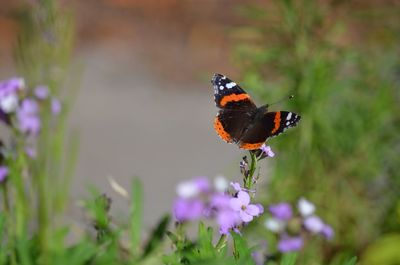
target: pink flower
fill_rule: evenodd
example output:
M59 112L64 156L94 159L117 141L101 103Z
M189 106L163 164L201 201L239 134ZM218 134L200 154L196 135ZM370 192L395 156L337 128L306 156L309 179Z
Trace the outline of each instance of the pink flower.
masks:
M322 232L323 228L324 228L324 224L320 218L317 216L313 215L306 218L305 219L303 223L305 228L309 231L313 233L318 233Z
M218 211L216 216L216 220L220 228L219 232L221 233L219 234L228 234L230 229L233 229L241 223L241 219L238 213L238 212L233 211L230 209L223 209Z
M0 166L0 183L4 181L6 178L9 172L8 168L5 166Z
M187 221L196 220L201 218L204 210L204 205L202 201L193 199L193 200L182 199L180 198L175 201L173 208L173 211L175 218L178 222L182 222Z
M288 220L292 218L292 209L290 205L287 203L284 202L276 204L270 206L269 209L269 210L274 217L280 220Z
M285 236L281 238L278 244L278 248L280 252L284 253L288 252L297 251L301 249L303 245L303 241L302 237L298 236L299 237L291 237Z
M238 192L242 190L242 189L239 183L237 182L231 182L230 184L235 191Z
M260 147L260 150L268 157L274 157L275 155L270 146L268 146L264 144Z
M242 221L246 223L252 221L254 217L259 215L260 213L260 208L253 204L250 204L250 197L248 193L243 191L239 191L237 195L237 198L231 198L230 201L230 207L235 211L239 212L239 215Z
M321 232L322 235L328 240L329 240L333 239L334 235L334 231L332 227L330 225L324 224L324 226Z

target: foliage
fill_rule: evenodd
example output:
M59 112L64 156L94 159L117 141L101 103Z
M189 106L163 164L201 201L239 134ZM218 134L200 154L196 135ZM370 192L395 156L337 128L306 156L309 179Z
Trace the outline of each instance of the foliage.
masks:
M252 20L250 25L238 29L234 35L238 42L234 56L242 68L244 85L266 102L273 100L289 94L294 94L295 98L286 104L288 109L299 113L303 116L299 128L275 144L282 150L291 150L275 161L275 167L268 188L267 201L282 200L293 201L301 194L323 206L325 215L337 232L335 245L310 245L300 258L302 264L310 264L311 261L326 264L340 264L349 253L359 253L384 233L394 231L399 228L399 222L393 215L400 189L398 145L399 126L398 81L396 75L399 63L398 48L394 44L398 39L394 33L391 42L375 44L380 40L370 41L366 35L361 41L352 42L350 37L354 30L352 20L357 13L358 23L369 25L363 18L374 13L374 7L358 9L349 2L338 4L309 0L297 1L284 0L267 3L263 6L249 6L240 10ZM386 32L398 30L393 26L385 27ZM369 29L376 32L378 27Z

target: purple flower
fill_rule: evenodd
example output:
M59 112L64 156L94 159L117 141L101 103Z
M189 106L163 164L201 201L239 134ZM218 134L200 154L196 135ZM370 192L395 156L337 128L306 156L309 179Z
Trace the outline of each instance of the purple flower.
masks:
M329 240L333 239L334 235L334 231L332 227L326 224L325 223L322 229L321 234L328 240Z
M0 105L1 111L7 114L15 111L18 106L18 96L17 94L18 90L23 88L24 86L24 82L22 78L11 78L11 79L0 82Z
M230 209L230 200L232 197L226 194L222 193L216 193L211 196L210 205L212 208L217 209Z
M49 90L47 86L39 86L35 88L34 93L37 98L41 100L43 100L47 98L49 94Z
M56 116L61 112L61 103L58 99L54 98L52 98L51 103L51 110L53 115Z
M31 114L33 115L38 113L39 107L37 103L34 99L26 98L28 99L24 99L21 104L20 111L22 111L27 114Z
M238 192L242 190L242 189L239 183L237 182L231 182L230 184L236 192Z
M251 255L256 265L264 265L265 263L265 258L262 252L260 251L255 251L251 253Z
M27 146L25 149L25 153L31 158L36 158L37 156L37 151L35 147L33 146Z
M274 217L280 220L288 220L292 218L292 210L291 206L287 203L277 203L279 204L271 205L269 208L269 210Z
M254 204L258 207L259 211L259 215L263 213L264 213L264 208L262 204L258 203L259 204Z
M7 95L17 93L19 89L20 90L24 89L25 85L24 79L23 78L19 78L16 77L0 82L0 98L2 98Z
M41 122L39 117L38 114L38 110L39 108L37 103L35 100L27 98L23 100L21 105L17 112L18 127L22 133L29 133L33 135L37 135L39 131L41 126Z
M207 178L205 177L198 177L189 181L182 182L177 185L176 191L179 197L184 198L193 198L197 196L201 193L206 193L210 191L210 184Z
M322 232L324 225L324 224L321 219L317 216L310 216L306 218L303 223L305 228L309 231L313 233L318 233Z
M220 228L219 230L220 234L228 234L230 229L232 229L239 225L241 223L241 219L238 213L238 212L233 211L230 209L224 209L219 211L218 211L216 216L216 220Z
M260 214L260 210L256 205L252 204L250 204L250 197L248 193L243 191L239 191L237 195L237 198L231 198L230 201L230 205L233 210L239 212L239 215L242 221L246 223L252 221L254 216L258 216Z
M211 187L210 183L207 177L199 176L201 177L196 177L193 181L194 184L201 193L206 193L210 191Z
M270 146L268 146L264 144L260 147L260 150L268 157L274 157L275 155Z
M174 215L177 221L180 222L195 220L201 218L204 210L204 205L202 201L198 200L188 200L179 198L174 202L173 211Z
M8 175L9 171L7 167L5 166L0 166L0 183L4 182L4 181Z
M303 245L303 240L300 236L298 237L291 237L285 236L281 238L278 244L278 247L279 251L284 253L287 252L297 251L301 249Z
M8 94L0 98L0 107L3 112L8 114L13 112L17 109L18 105L18 98L17 94L13 93Z

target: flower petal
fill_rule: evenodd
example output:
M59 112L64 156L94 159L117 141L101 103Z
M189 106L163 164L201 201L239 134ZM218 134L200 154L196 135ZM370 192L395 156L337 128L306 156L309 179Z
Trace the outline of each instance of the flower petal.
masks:
M306 216L308 216L313 214L315 210L315 205L306 199L305 198L301 198L298 202L298 209L300 213L303 217Z
M216 190L216 191L221 192L225 192L228 188L229 187L227 179L223 176L222 175L218 175L214 180L214 186Z
M210 183L208 178L203 176L199 176L201 177L197 177L192 180L193 183L199 191L199 192L204 193L206 193L210 191L211 187Z
M231 198L229 202L230 207L235 211L240 211L243 205L241 201L237 198Z
M250 201L250 197L248 193L244 191L239 191L237 197L240 201L241 201L242 205L246 206L249 205Z
M321 219L317 216L308 216L304 221L304 227L309 231L313 233L318 233L322 232L323 228L324 228L324 224Z
M288 252L297 251L301 249L303 245L303 239L300 237L284 237L279 241L278 246L279 251L284 252L282 253Z
M242 221L246 223L251 221L253 220L253 216L249 214L244 211L240 211L239 213L240 217L242 220Z
M286 222L283 221L275 218L267 218L264 224L267 229L273 232L277 233L282 232L286 225Z
M292 218L292 210L291 206L287 203L282 202L282 203L275 204L270 206L269 209L269 210L274 217L281 220L288 220Z
M233 188L234 190L238 192L242 190L242 189L239 183L237 182L231 182L230 184Z
M200 192L197 187L193 182L194 181L186 181L179 183L176 187L176 193L177 193L179 197L186 199L192 198L196 197L199 193Z
M260 214L260 210L256 205L252 204L251 204L247 206L245 211L246 213L251 215L254 216L258 216Z
M178 198L175 202L173 208L173 213L175 217L178 222L182 222L191 220L195 220L201 218L204 210L204 205L202 201L198 200L189 200Z
M6 178L9 172L8 168L5 166L0 166L0 183L4 181Z
M321 232L324 237L328 240L331 240L334 236L334 231L332 227L330 225L324 224L324 226Z
M258 203L259 204L255 204L259 209L259 215L263 213L264 213L264 208L262 204Z

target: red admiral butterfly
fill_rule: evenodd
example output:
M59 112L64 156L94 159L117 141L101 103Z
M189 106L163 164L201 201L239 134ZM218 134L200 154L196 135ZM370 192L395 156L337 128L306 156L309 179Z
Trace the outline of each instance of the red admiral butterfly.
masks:
M246 92L234 82L225 76L216 73L211 80L214 88L214 97L216 106L220 109L214 121L214 127L218 135L225 141L229 143L236 143L241 149L252 150L259 149L268 138L278 135L288 128L296 126L300 119L299 115L289 111L268 112L268 104L260 107L257 107Z

